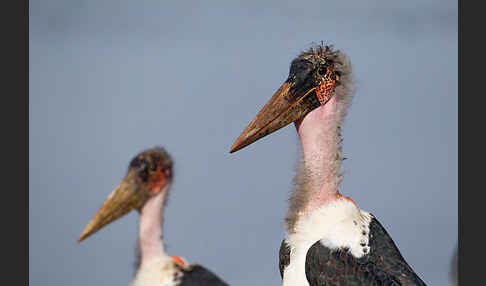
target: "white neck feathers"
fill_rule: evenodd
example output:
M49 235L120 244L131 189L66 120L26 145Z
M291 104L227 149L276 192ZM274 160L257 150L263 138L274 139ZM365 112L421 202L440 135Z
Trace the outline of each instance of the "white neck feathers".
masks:
M285 268L283 286L308 285L305 273L305 262L307 253L310 247L318 241L323 245L332 250L342 249L347 248L353 256L358 258L369 253L369 225L372 218L371 214L359 209L357 205L349 199L340 196L339 198L301 216L295 226L295 232L289 233L285 241L290 247L290 264Z

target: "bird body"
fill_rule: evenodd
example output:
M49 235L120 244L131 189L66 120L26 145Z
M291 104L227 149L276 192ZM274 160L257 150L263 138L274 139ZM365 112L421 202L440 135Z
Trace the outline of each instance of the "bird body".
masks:
M141 264L133 281L131 286L193 286L197 285L202 286L226 286L228 285L212 272L199 264L187 264L178 257L171 257L167 255L161 255Z
M354 201L340 194L339 187L342 180L342 148L341 127L353 96L354 89L352 83L351 64L349 58L339 51L329 46L318 45L304 52L292 61L287 79L236 140L229 152L235 152L293 122L299 137L301 146L301 160L295 180L295 188L290 197L290 206L285 221L287 235L280 247L279 266L284 286L351 285L425 285L405 261L391 238L373 215L360 209Z
M307 285L307 280L305 270L306 258L309 249L318 241L330 249L334 250L343 248L347 248L352 255L358 258L364 256L368 250L369 232L369 225L372 217L369 213L362 211L350 200L341 197L341 198L325 205L304 216L296 223L294 232L289 234L282 243L290 247L289 256L289 265L280 265L283 278L283 285ZM364 231L367 235L362 235Z
M348 198L340 197L299 220L295 227L295 232L288 235L283 241L280 249L279 264L284 286L301 285L322 285L323 281L335 285L350 285L352 281L358 285L425 285L406 262L391 238L376 218L371 214L362 210L352 201Z
M187 264L184 259L177 256L169 256L166 251L163 239L163 226L164 210L168 197L173 175L173 163L169 154L162 147L156 147L140 153L131 161L126 176L109 196L95 216L88 224L78 240L83 240L103 227L133 210L137 210L140 214L139 233L137 245L136 274L131 286L189 286L194 285L207 286L211 285L218 286L228 286L225 282L209 270L198 264Z

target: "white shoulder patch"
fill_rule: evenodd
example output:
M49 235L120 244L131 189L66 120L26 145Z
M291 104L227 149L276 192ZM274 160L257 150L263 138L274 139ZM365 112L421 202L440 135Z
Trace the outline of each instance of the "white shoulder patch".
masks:
M141 264L139 269L131 286L176 286L182 274L176 265L176 264L170 256L161 256L152 259L148 261Z
M301 216L295 226L295 232L288 235L286 241L290 246L291 252L289 265L285 268L283 286L308 285L307 279L305 273L305 261L308 249L316 242L319 241L325 246L334 250L345 248L349 248L350 253L354 256L358 258L369 253L369 225L373 216L367 212L361 210L349 199L341 198L321 207L308 214Z

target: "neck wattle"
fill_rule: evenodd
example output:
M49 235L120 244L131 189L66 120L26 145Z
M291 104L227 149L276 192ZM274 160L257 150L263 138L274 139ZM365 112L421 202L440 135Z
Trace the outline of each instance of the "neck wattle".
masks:
M290 207L287 219L288 230L292 230L295 223L298 219L300 215L307 213L331 201L337 199L339 193L338 188L341 178L341 144L340 126L337 102L336 97L333 97L324 105L310 112L302 119L296 122L295 124L302 148L301 155L301 162L296 177L296 188L290 199Z
M166 189L160 191L160 193L148 200L142 208L140 212L140 217L139 232L138 245L140 256L140 264L153 258L156 257L165 255L165 250L162 237L163 233L163 215L167 191Z

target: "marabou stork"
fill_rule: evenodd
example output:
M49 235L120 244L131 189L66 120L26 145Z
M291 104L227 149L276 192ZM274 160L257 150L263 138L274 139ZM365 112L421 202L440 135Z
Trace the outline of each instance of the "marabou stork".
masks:
M314 45L291 62L289 75L287 79L241 134L230 149L230 154L287 125L294 122L300 141L302 149L301 155L302 159L295 180L295 189L290 198L290 206L285 221L287 234L280 247L279 266L284 286L321 285L425 285L403 258L393 241L379 222L371 213L361 210L355 202L339 193L338 188L342 178L341 167L342 158L340 129L354 93L352 84L351 63L347 56L331 46Z
M94 217L87 225L77 241L80 242L103 227L133 210L137 210L140 214L139 235L137 245L136 274L131 286L173 286L206 285L227 286L228 284L224 282L209 270L198 264L188 264L178 256L170 256L166 253L162 237L162 231L163 215L173 177L173 162L170 155L161 147L156 147L138 154L130 163L127 173L121 182L108 197Z

